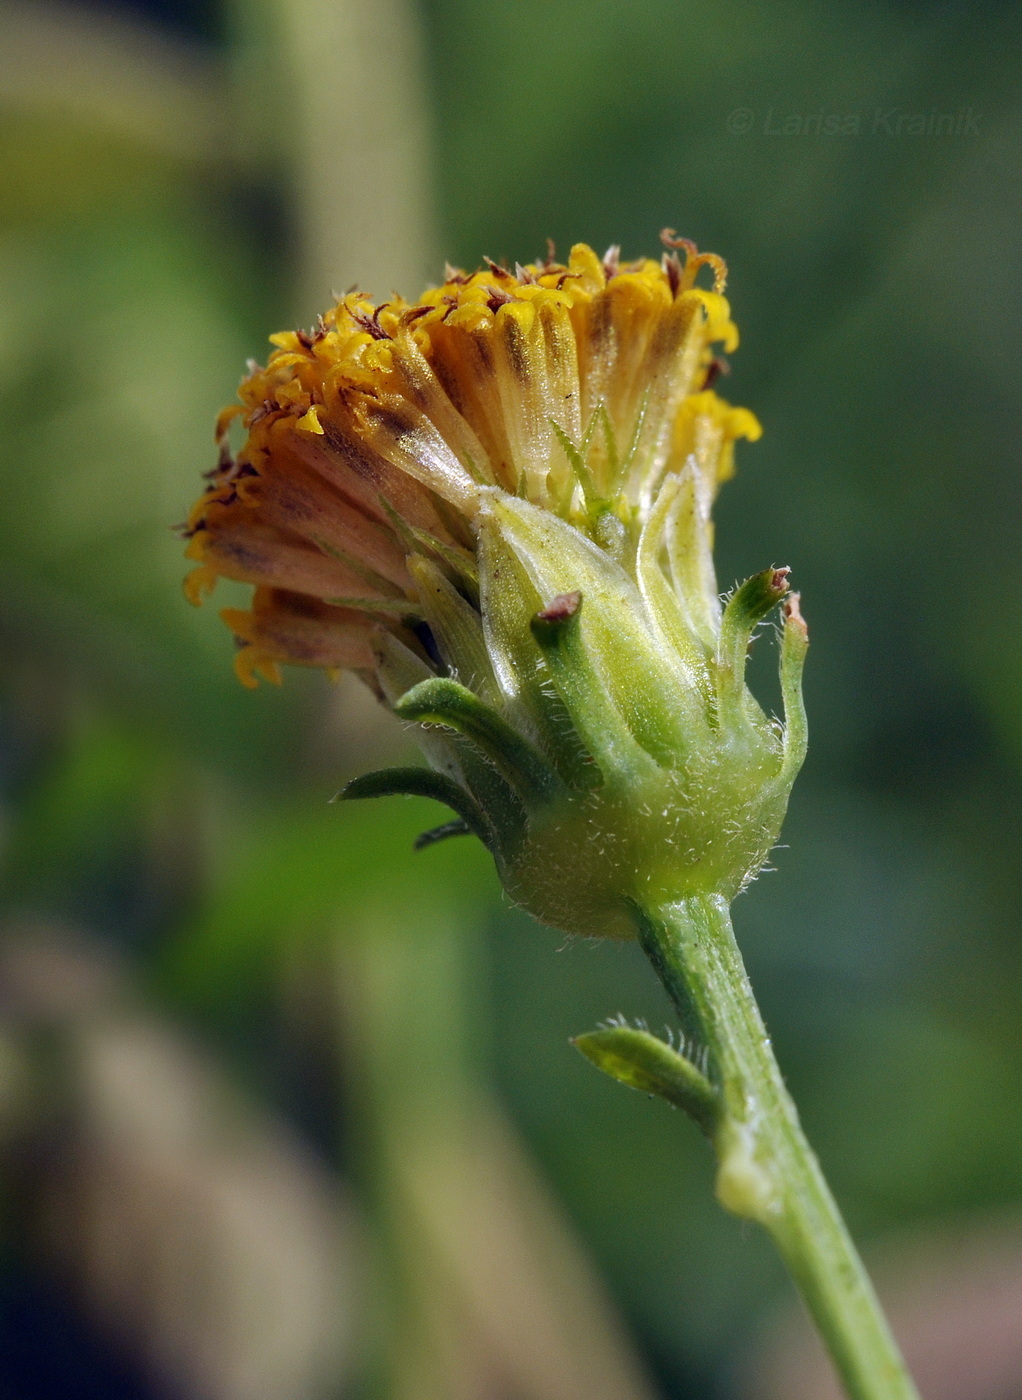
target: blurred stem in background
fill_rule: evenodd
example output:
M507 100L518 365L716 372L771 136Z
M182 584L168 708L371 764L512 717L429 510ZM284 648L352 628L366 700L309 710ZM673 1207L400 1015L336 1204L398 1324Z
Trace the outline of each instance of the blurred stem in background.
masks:
M281 175L290 194L297 244L296 258L290 272L299 317L311 321L333 289L340 291L354 283L384 299L394 288L418 286L435 267L437 252L431 196L432 122L425 83L426 61L416 13L408 0L376 0L371 6L347 0L237 0L233 10L239 31L237 49L238 105L246 124L245 146L281 161Z
M570 1235L511 1127L485 1088L477 1067L484 1057L467 1010L476 1000L480 921L452 904L449 893L427 876L396 900L382 895L346 912L336 938L336 964L344 1031L346 1077L356 1118L356 1166L369 1193L389 1286L391 1323L380 1336L370 1393L394 1400L461 1400L512 1394L534 1400L649 1400L650 1392L599 1281Z

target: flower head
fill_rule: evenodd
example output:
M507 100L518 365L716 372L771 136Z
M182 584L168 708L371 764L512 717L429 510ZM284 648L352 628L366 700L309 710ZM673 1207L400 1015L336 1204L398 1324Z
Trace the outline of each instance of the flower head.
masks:
M724 263L666 232L663 258L628 262L577 244L564 264L548 260L510 271L491 262L473 275L453 269L415 304L397 298L378 307L357 291L342 298L312 332L282 332L265 369L255 366L218 423L221 459L188 521L189 597L197 603L221 576L256 585L251 609L223 613L240 644L236 664L242 681L279 680L280 663L354 669L403 717L417 721L432 769L378 776L355 791L431 790L488 842L509 888L543 919L588 932L621 932L630 865L655 824L660 832L636 879L692 880L734 891L759 869L779 826L795 762L780 728L767 720L743 685L744 654L751 630L787 589L786 571L766 571L722 609L713 572L711 509L718 487L733 471L733 442L760 436L755 417L726 403L710 387L739 339L724 295ZM542 853L582 843L601 850L604 876L584 889ZM241 416L248 436L236 458L225 444L233 419ZM804 637L795 609L785 631ZM696 285L705 267L713 288Z

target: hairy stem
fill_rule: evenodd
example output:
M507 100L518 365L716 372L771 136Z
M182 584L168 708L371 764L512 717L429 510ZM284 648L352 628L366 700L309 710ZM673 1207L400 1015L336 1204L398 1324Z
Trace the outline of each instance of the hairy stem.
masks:
M718 896L702 896L639 913L640 941L683 1019L696 1022L711 1052L711 1070L722 1094L722 1109L713 1140L718 1159L717 1197L728 1210L763 1225L772 1236L816 1322L851 1400L920 1400L815 1156L801 1129L795 1106L783 1083L734 935L726 901Z

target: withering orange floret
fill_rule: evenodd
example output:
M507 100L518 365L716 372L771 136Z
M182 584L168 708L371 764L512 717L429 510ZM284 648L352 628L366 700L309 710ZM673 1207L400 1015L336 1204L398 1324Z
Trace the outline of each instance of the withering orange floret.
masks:
M360 292L349 293L321 318L316 330L278 333L267 366L254 367L216 423L221 459L187 523L188 555L198 565L186 582L187 595L197 603L221 576L257 586L252 611L225 610L224 617L241 643L236 667L247 685L258 674L276 680L278 662L370 671L379 631L397 632L432 663L430 638L423 637L413 556L423 556L473 603L475 514L482 486L525 497L593 535L598 517L610 510L634 541L664 479L694 455L715 483L730 474L732 441L760 435L753 415L727 405L706 387L719 365L712 347L734 350L738 337L724 293L723 261L667 234L663 259L622 262L616 247L601 258L586 244L575 245L566 264L549 259L510 271L491 262L472 275L448 267L446 280L413 303L397 298L378 306ZM236 458L227 449L227 435L238 417L248 434ZM704 266L714 275L712 289L695 285Z

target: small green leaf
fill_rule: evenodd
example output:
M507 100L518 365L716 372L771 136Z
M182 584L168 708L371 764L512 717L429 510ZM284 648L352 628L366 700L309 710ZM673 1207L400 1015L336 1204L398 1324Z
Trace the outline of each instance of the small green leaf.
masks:
M705 1074L689 1060L663 1041L648 1032L624 1025L606 1027L574 1038L572 1043L598 1068L611 1077L639 1091L660 1096L689 1113L707 1135L712 1135L717 1124L721 1107L718 1093Z
M439 723L454 729L475 745L493 764L527 806L547 803L564 790L551 764L493 709L467 688L450 679L434 678L420 682L405 694L393 707L400 718L425 723Z
M720 641L720 661L740 680L744 672L747 648L753 630L788 592L788 569L771 567L750 578L737 588L729 600L723 614Z
M398 795L427 797L440 802L454 810L462 822L488 846L492 846L493 838L482 813L471 797L452 779L426 768L408 767L373 771L350 781L331 801L347 801L375 797Z

